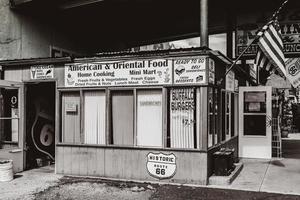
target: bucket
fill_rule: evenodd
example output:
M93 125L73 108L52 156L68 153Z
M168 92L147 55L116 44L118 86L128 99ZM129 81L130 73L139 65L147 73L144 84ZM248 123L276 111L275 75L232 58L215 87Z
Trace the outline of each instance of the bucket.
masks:
M10 181L13 180L13 161L11 160L0 160L0 182Z

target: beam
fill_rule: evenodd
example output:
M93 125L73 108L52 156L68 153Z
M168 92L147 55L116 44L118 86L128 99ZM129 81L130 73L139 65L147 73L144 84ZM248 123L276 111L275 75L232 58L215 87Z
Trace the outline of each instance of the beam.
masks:
M59 5L59 7L62 11L63 10L79 7L92 4L95 3L103 2L105 0L69 0Z

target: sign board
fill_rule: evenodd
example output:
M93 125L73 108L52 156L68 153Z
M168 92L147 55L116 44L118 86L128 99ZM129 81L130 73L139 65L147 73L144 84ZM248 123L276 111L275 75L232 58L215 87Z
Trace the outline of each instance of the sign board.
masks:
M226 89L227 91L231 91L234 92L235 88L235 75L233 71L229 71L227 75L226 76Z
M66 102L65 104L65 108L66 112L70 112L75 113L77 112L77 103L73 102Z
M172 83L172 60L166 59L155 59L151 60L141 60L119 61L101 62L83 63L79 63L67 64L65 67L65 87L85 87L108 86L119 86L142 85L167 85Z
M234 82L234 87L235 87L234 91L237 92L238 92L239 88L237 87L239 87L239 83L237 79L235 79Z
M272 13L257 13L253 12L250 14L244 14L237 17L238 20L237 23L238 24L236 32L237 36L236 37L236 54L240 55L243 50L253 41L259 29L263 27L266 24L269 17L272 16ZM300 53L300 10L295 10L289 9L288 13L282 14L279 19L280 28L284 45L284 50L285 54L291 54ZM256 54L258 48L257 44L253 44L245 53L244 55L252 56Z
M160 179L168 179L174 176L175 175L177 166L176 165L176 157L173 153L169 154L159 153L153 153L149 152L147 156L147 170L150 175L155 178Z
M208 74L208 82L212 84L215 84L215 63L213 59L209 58L209 62L208 69L209 67Z
M300 85L300 58L291 58L287 60L285 64L286 64L287 79L289 80L292 85L296 88Z
M52 65L37 65L35 66L31 66L30 71L30 75L31 79L53 79L54 77L54 66Z
M175 59L174 62L174 84L178 84L182 85L186 84L190 85L191 84L203 84L207 83L206 74L206 58L208 57L203 56L201 57L190 57Z

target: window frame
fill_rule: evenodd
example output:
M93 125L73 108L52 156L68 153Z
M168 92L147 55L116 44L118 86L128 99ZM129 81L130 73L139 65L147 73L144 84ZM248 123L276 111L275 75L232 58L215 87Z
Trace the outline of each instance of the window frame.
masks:
M13 135L12 131L12 127L10 127L10 134L11 140L2 140L2 138L0 138L0 150L3 149L18 147L21 147L20 136L20 128L21 128L20 124L21 116L20 118L21 108L21 101L20 103L21 97L21 88L19 87L8 86L4 86L0 88L3 89L17 90L18 100L17 98L18 113L17 117L8 117L6 116L0 117L0 120L5 120L3 121L10 120L11 123L12 121L13 120L17 120L17 126L18 131L17 136L17 141L12 141L12 135ZM3 138L7 136L4 131ZM4 130L5 128L5 122L3 125ZM5 106L4 104L3 106Z

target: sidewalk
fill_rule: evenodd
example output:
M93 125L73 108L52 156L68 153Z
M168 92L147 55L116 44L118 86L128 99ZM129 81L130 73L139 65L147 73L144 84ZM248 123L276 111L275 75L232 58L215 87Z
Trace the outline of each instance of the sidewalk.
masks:
M241 190L263 192L290 194L300 195L300 159L289 159L284 158L284 159L263 160L255 159L244 159L240 161L245 165L241 172L231 185L227 186L217 186L211 185L207 187Z
M286 159L270 160L244 159L240 161L245 165L241 172L231 185L227 186L218 186L212 185L195 187L173 186L155 186L158 192L154 196L157 194L163 196L166 188L170 188L170 192L177 188L181 188L179 193L184 193L195 192L195 194L206 194L207 190L209 194L215 194L219 192L221 196L224 194L231 195L235 195L233 191L236 191L238 195L246 192L237 191L238 190L260 192L268 192L264 194L257 194L249 193L248 196L255 195L273 195L269 193L291 194L300 195L300 159ZM51 195L68 195L75 191L76 192L82 194L97 195L101 194L102 195L106 194L109 198L105 199L119 199L117 198L110 198L118 195L120 195L126 199L147 199L153 194L154 190L148 190L146 185L144 189L138 193L132 191L132 188L124 189L121 182L119 183L121 187L113 187L104 183L99 179L98 183L93 183L93 181L87 181L80 183L73 182L75 184L61 184L61 181L65 178L61 175L54 174L54 165L41 168L31 170L16 174L15 179L9 182L0 182L0 199L29 200L35 199L38 192L40 195L52 193ZM233 189L230 191L226 191L214 190L214 188L225 189ZM280 199L286 196L290 198L289 195L284 195L276 199ZM46 190L52 186L58 186L51 189L50 191ZM296 195L293 199L299 199ZM55 196L51 199L57 199L57 197ZM227 200L232 197L228 196Z
M37 193L57 184L62 175L58 175L54 173L54 166L52 165L53 166L48 166L40 168L30 170L22 172L23 173L17 173L12 181L8 182L0 182L0 199L14 199L27 200L34 199L34 194Z

